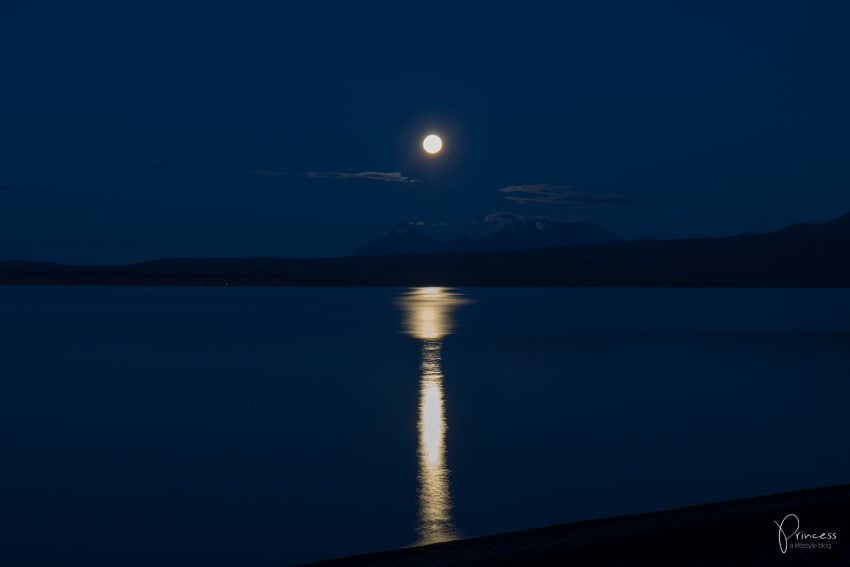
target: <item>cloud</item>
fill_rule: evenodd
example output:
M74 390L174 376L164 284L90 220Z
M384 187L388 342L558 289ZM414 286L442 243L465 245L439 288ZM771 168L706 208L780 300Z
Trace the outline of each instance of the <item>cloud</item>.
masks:
M352 172L326 172L308 171L302 175L309 178L342 179L357 179L395 183L415 183L421 181L406 176L398 172L382 172L374 171ZM244 171L243 174L252 176L263 177L277 177L291 175L287 172L270 169L257 169Z
M407 177L398 172L382 172L368 171L352 173L338 172L320 172L308 171L305 176L311 178L355 179L361 179L377 181L400 183L412 183L419 182L419 180Z
M0 185L0 193L24 194L29 195L56 195L57 192L49 188L32 185Z
M428 221L420 219L415 221L409 221L407 224L418 227L461 227L464 223L456 220L452 221Z
M575 206L589 206L633 203L638 202L633 199L609 195L594 195L574 190L570 187L565 185L541 184L524 184L504 187L497 191L509 194L504 198L521 204L536 203Z

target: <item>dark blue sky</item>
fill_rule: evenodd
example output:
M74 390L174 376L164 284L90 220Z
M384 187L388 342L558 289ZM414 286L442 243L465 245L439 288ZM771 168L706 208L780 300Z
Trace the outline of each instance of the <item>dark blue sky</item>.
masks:
M161 256L344 254L401 222L460 223L459 231L497 211L599 222L628 237L647 231L665 237L765 230L795 221L828 219L850 209L850 2L639 2L623 1L464 7L458 3L210 2L3 3L0 15L0 257L89 262L119 262ZM430 130L443 134L447 148L438 159L425 159L418 144ZM360 177L319 176L314 173L395 172L417 183ZM505 193L501 187L544 184L550 187Z

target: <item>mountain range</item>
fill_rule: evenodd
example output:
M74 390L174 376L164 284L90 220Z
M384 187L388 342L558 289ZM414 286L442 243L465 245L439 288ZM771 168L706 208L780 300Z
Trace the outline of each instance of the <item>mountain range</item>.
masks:
M411 224L400 225L391 232L366 244L355 252L354 256L413 254L445 252L481 252L523 250L559 246L578 246L619 242L622 238L602 225L575 222L563 223L540 220L518 219L505 219L486 223L484 227L448 241L439 240L421 232Z
M507 251L412 253L396 255L366 255L331 258L172 258L118 266L79 266L42 262L0 262L0 284L127 285L379 286L485 286L688 287L850 287L850 213L829 222L792 225L773 232L722 237L667 240L650 239Z

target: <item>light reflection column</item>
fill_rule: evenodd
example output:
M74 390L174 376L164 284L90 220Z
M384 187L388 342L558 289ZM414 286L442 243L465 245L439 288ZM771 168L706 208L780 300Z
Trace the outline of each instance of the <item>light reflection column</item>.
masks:
M466 301L463 297L444 288L417 288L404 295L400 303L405 312L405 331L422 341L418 423L419 499L418 544L422 545L455 539L458 535L452 520L452 503L449 481L449 470L446 464L445 434L447 427L444 410L443 374L441 368L442 338L452 331L451 313Z
M443 377L440 366L440 356L441 344L440 340L427 340L423 342L420 389L418 429L419 439L419 494L420 506L418 530L419 534L419 545L449 540L457 537L451 515L451 496L448 477L449 473L445 460L445 441L446 423L444 413Z

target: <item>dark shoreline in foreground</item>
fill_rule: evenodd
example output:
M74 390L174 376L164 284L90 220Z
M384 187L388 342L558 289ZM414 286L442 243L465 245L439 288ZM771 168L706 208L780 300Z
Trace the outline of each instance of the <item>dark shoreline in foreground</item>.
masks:
M311 565L339 566L384 565L420 566L491 565L677 565L845 565L850 563L850 484L685 507L658 512L587 521L416 547L323 561ZM833 533L837 537L821 540L831 545L831 549L798 549L793 547L796 540L791 538L785 554L780 551L778 525L790 513L799 518L801 532L818 536ZM790 518L784 525L789 536L794 530L794 519ZM821 541L809 538L806 543Z

